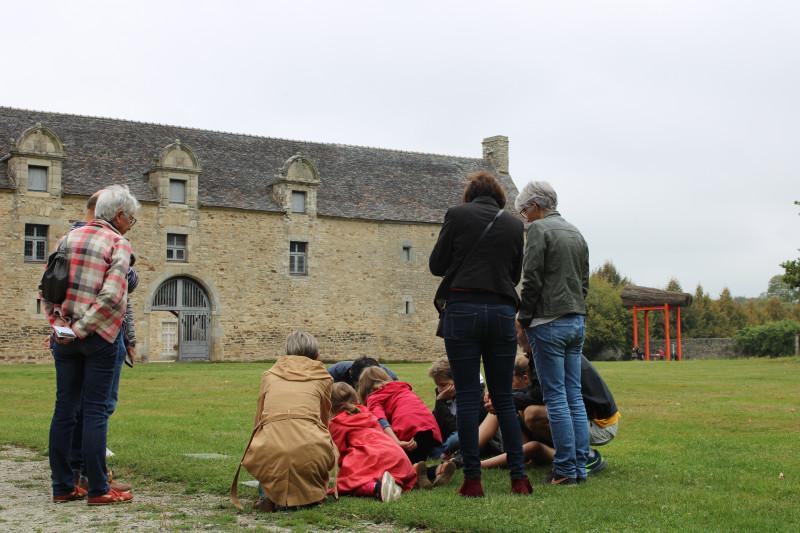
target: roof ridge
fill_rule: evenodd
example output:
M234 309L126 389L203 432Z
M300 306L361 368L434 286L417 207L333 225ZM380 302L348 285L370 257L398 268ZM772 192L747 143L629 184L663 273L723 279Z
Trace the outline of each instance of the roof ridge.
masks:
M272 140L328 146L351 148L358 148L413 155L424 155L452 159L459 159L473 161L485 161L480 157L470 157L419 151L407 150L343 143L313 141L275 137L235 132L169 124L134 120L94 115L87 115L75 113L67 113L14 107L0 105L0 110L7 109L15 111L19 111L71 117L78 117L105 120L135 124L169 127L195 131Z

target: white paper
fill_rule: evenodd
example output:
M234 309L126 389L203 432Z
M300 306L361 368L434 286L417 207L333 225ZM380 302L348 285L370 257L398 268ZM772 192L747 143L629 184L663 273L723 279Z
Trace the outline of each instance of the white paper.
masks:
M76 334L71 328L63 326L52 326L58 337L63 337L76 338Z

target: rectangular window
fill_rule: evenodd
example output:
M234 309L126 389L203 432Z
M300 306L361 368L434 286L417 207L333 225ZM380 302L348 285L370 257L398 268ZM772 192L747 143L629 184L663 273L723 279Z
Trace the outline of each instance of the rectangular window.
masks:
M33 191L48 191L48 167L36 166L29 165L28 168L28 190Z
M170 188L169 191L169 202L177 204L186 204L186 182L183 180L177 180L171 179L169 183Z
M41 299L39 298L37 298L36 303L36 314L41 314Z
M178 343L178 326L177 322L166 321L162 323L162 354L167 355L173 355L177 353L176 347Z
M48 225L26 224L25 229L24 254L24 260L28 262L44 262L47 258L47 243Z
M306 242L291 241L290 244L290 260L289 273L292 275L304 276L308 274L307 261L307 251L308 247Z
M306 213L306 192L302 191L292 191L292 195L291 200L292 204L291 208L293 213Z
M174 261L185 262L187 259L187 235L181 234L177 234L167 233L167 261Z
M404 313L407 315L411 314L411 302L409 301L405 301L404 304Z
M402 248L402 255L403 261L407 262L411 262L412 256L411 246L409 245L404 245Z

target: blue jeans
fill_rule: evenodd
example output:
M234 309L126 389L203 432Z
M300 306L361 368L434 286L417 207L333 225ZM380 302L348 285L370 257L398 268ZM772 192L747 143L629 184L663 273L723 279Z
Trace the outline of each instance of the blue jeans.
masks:
M556 474L571 478L586 477L585 467L589 453L589 426L581 391L581 356L584 337L585 316L580 315L569 315L526 330L530 341L537 372L547 410L555 453L553 468Z
M458 449L459 447L459 439L458 432L453 432L449 436L443 437L444 441L441 446L435 448L431 453L431 458L436 459L440 458L443 454L449 453Z
M116 342L109 343L96 334L81 340L77 340L65 345L55 344L53 350L56 372L56 399L49 437L49 450L53 495L63 495L72 492L75 484L70 459L73 436L77 423L77 414L82 405L83 417L81 446L83 459L89 484L89 496L99 496L108 492L108 484L105 469L105 459L108 407L118 350Z
M516 351L515 308L510 305L455 302L447 305L443 315L445 345L454 381L458 408L457 421L461 451L464 462L464 477L478 480L481 474L478 444L479 411L482 400L479 376L482 356L489 391L506 445L511 479L526 478L522 448L521 434L512 397L512 380Z
M73 471L80 471L81 476L86 476L86 470L83 461L82 446L83 410L81 406L77 412L76 417L76 424L73 434L70 464ZM122 368L127 353L123 339L123 335L121 332L115 342L118 350L117 357L114 368L114 377L112 383L112 388L107 408L109 418L114 413L118 400L118 392Z

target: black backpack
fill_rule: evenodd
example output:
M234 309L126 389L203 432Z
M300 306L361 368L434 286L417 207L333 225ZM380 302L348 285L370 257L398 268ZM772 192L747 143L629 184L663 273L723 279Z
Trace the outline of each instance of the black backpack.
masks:
M56 250L49 256L46 269L42 277L39 285L39 289L44 300L54 304L60 304L65 300L67 291L69 272L69 263L66 251L66 238L64 238Z

